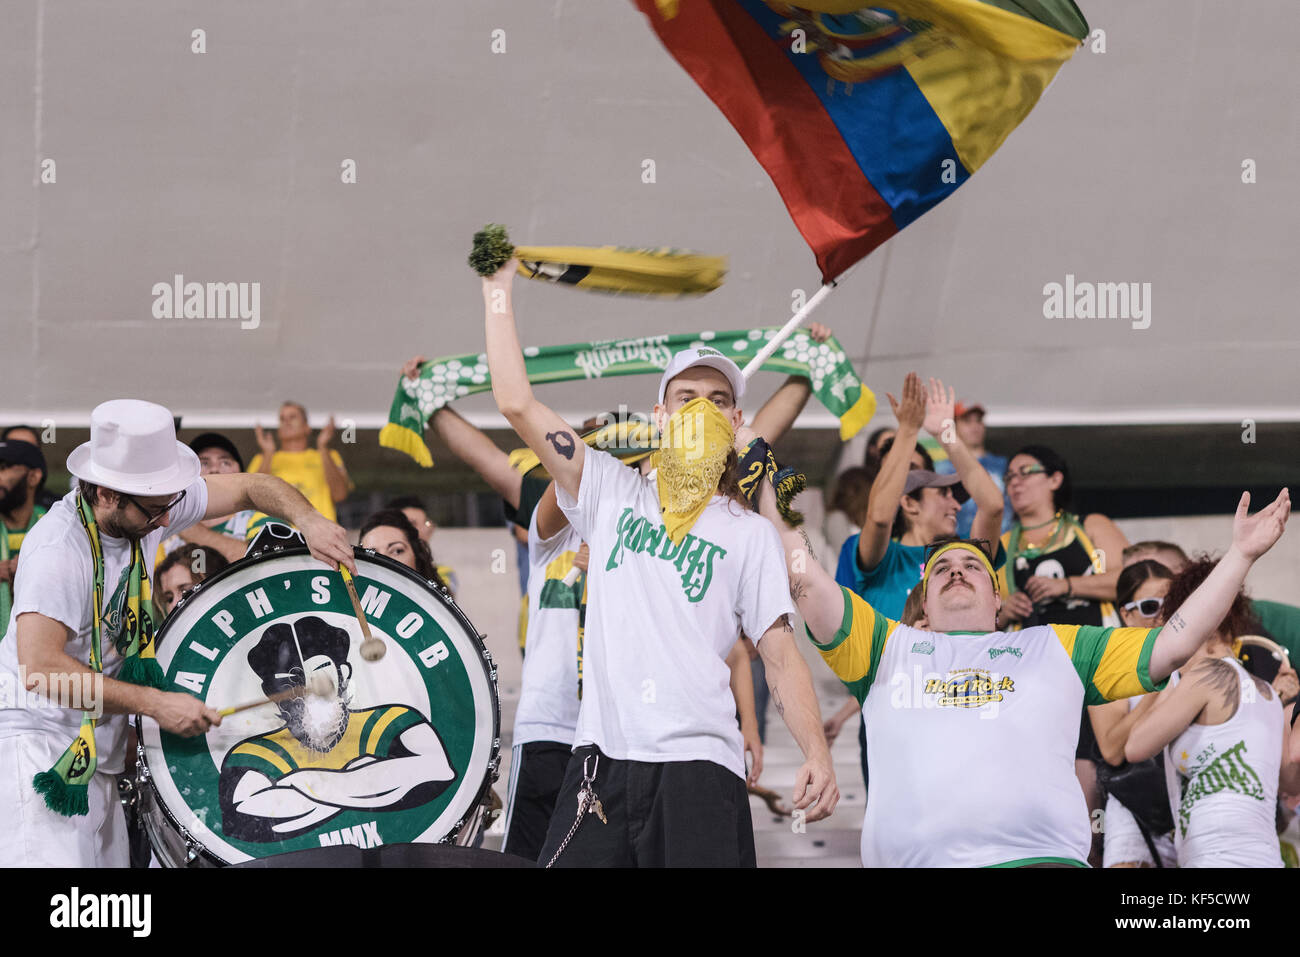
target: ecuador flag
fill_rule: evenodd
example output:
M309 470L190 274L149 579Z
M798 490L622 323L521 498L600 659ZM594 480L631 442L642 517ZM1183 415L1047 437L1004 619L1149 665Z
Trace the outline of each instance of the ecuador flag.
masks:
M998 149L1088 33L1087 22L1071 0L887 0L887 7L865 6L858 0L635 0L667 48L728 118L775 183L795 223L814 252L825 281L829 281L955 191Z

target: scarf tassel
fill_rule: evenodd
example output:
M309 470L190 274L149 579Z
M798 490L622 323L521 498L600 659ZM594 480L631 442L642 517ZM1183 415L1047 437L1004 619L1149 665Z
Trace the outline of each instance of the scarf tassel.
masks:
M783 518L793 526L802 525L806 516L790 507L793 499L806 488L806 477L802 472L787 466L778 470L771 480L776 494L778 509Z
M89 806L87 784L71 784L53 769L36 774L33 780L34 789L42 795L48 808L52 811L64 816L80 816L88 814Z
M168 685L164 673L156 659L131 656L125 659L117 677L118 680L141 686L146 686L161 690L168 690Z

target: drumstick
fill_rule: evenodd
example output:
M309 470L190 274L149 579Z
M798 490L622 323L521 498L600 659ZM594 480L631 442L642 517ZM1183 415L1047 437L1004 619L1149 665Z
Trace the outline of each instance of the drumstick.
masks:
M306 686L296 686L264 697L258 700L244 703L240 705L219 709L219 713L223 718L244 711L270 703L278 703L287 699L309 695L322 696L328 694L330 683L329 678L315 678Z
M372 636L354 585L353 578L345 566L340 565L339 569L342 576L356 616L361 628L364 639L361 646L361 654L364 660L371 662L379 661L386 652L386 646L383 641Z

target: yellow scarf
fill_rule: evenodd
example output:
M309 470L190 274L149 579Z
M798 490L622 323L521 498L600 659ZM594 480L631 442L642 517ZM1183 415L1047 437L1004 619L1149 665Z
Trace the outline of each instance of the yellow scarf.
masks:
M668 536L676 544L680 544L716 492L735 440L731 423L709 399L700 396L684 405L668 419L659 448L651 457L651 463L657 470L657 484L662 516Z

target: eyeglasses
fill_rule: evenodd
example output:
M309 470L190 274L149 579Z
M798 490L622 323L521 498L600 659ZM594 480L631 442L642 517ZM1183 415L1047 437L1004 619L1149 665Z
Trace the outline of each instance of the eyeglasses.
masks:
M1018 469L1009 469L1003 476L1003 480L1004 486L1009 485L1012 480L1017 477L1026 478L1031 475L1045 473L1046 469L1042 464L1035 465L1026 465L1022 466Z
M148 525L153 526L162 519L185 498L186 491L182 490L177 496L158 511L150 511L133 497L124 493L119 493L121 498L125 499L128 503L135 505L148 520Z
M1162 607L1164 599L1153 597L1134 602L1130 602L1122 606L1122 610L1130 612L1137 611L1137 613L1146 618L1152 618L1156 616Z

